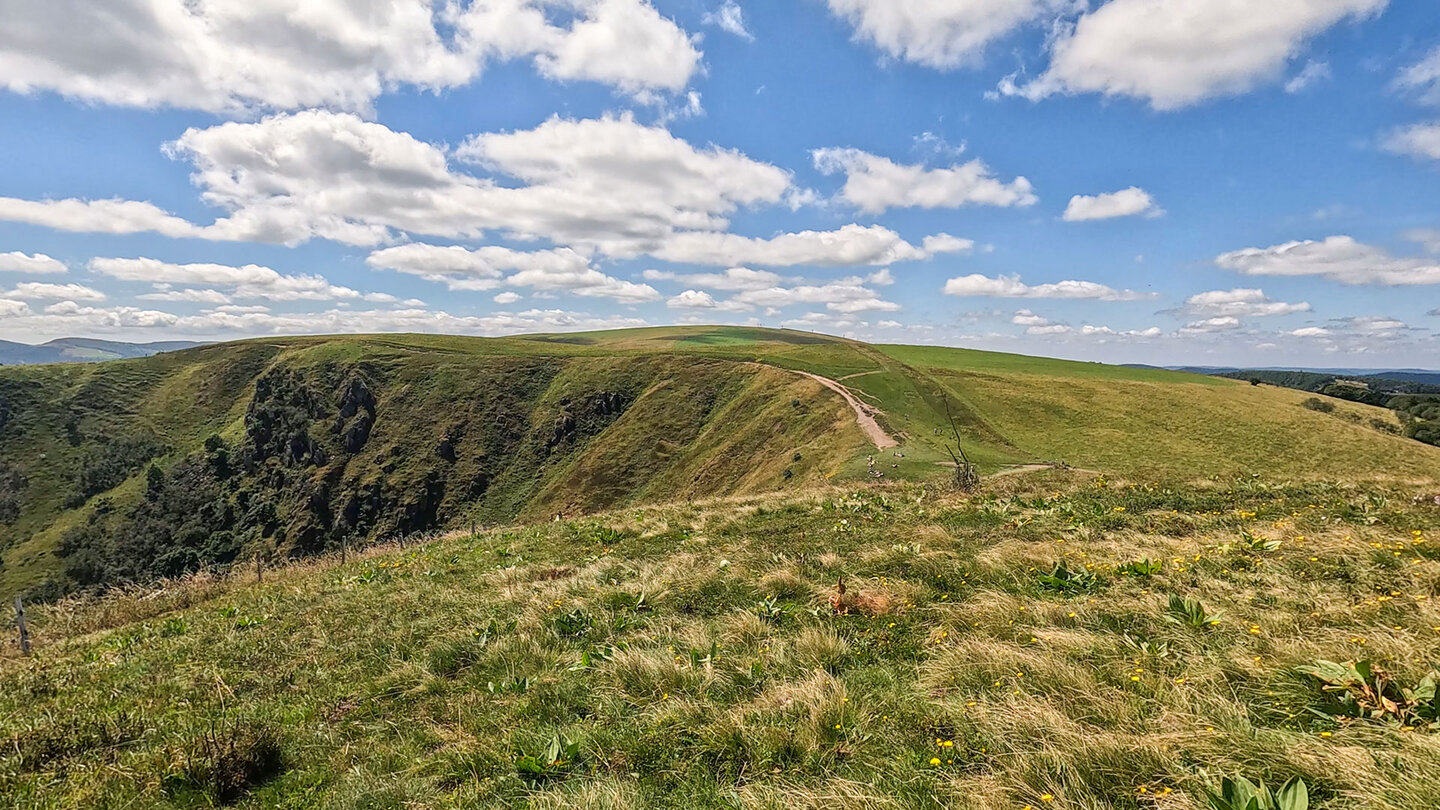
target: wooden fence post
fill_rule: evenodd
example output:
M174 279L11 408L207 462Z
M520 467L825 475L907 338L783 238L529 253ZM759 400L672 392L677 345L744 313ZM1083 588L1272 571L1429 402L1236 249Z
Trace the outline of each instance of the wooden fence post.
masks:
M348 559L348 535L342 538L342 566L346 564Z
M23 596L17 595L14 601L16 619L19 635L19 642L22 654L28 656L30 653L30 646L28 630L24 609Z
M257 550L255 553L255 562L256 582L259 583L263 581L263 565L260 552Z

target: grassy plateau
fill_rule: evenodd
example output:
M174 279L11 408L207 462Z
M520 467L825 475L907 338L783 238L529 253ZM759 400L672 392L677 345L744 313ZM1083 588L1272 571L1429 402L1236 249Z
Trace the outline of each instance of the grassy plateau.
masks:
M30 608L33 655L21 657L9 637L0 659L0 807L559 808L888 808L1241 810L1245 783L1266 784L1252 810L1430 810L1440 805L1440 451L1371 425L1389 411L1345 403L1324 414L1302 406L1303 392L1168 372L927 347L874 346L804 333L707 327L492 340L407 336L258 340L94 366L36 367L0 371L0 456L18 475L0 582L12 590L48 580L74 593ZM986 480L974 494L949 487L946 404ZM899 448L877 453L841 396L794 370L838 380L869 406ZM136 559L197 549L215 554L158 581ZM84 588L77 576L122 572Z

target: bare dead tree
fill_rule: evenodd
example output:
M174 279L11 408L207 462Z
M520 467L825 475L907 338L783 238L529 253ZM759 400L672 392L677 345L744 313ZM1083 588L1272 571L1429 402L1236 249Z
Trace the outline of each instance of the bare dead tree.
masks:
M975 466L969 459L964 450L960 435L948 402L948 397L942 394L942 399L945 405L946 415L956 442L953 450L947 443L946 448L955 465L953 482L956 488L965 493L972 493L978 491L981 485L981 479Z

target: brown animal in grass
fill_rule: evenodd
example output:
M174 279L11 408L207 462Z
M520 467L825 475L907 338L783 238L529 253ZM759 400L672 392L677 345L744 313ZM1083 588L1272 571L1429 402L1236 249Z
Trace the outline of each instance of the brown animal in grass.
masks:
M869 594L857 591L851 592L846 585L842 574L837 581L836 593L829 595L829 602L833 610L838 614L847 614L853 611L874 615L880 615L888 612L890 605L889 599L884 594Z

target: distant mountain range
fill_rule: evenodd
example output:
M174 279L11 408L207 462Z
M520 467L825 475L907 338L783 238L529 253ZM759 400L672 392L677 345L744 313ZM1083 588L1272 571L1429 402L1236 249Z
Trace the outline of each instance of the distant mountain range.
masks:
M1170 370L1209 375L1228 375L1247 371L1294 372L1347 377L1371 377L1399 381L1440 385L1440 370L1432 370L1412 368L1398 369L1328 368L1282 367L1176 366L1159 367L1142 364L1125 364L1130 367L1143 368L1165 368Z
M114 359L146 357L164 352L189 348L203 344L186 341L171 341L144 343L133 343L84 338L61 338L37 345L0 340L0 365L16 365L58 363L95 362Z

